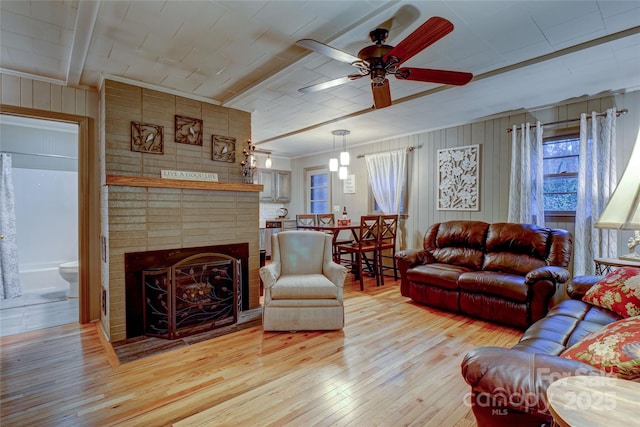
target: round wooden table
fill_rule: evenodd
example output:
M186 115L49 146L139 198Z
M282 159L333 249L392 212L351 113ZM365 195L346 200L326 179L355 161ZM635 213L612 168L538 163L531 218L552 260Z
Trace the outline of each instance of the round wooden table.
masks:
M563 378L552 383L547 390L547 397L550 411L556 424L563 427L622 426L640 426L640 384L632 381L600 376L574 376Z

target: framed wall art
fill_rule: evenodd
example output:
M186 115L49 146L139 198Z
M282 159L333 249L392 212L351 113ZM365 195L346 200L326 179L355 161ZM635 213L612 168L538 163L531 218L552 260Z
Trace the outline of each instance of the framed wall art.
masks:
M197 145L201 146L203 143L202 132L203 124L203 120L194 118L184 117L186 116L175 115L175 142L193 145Z
M131 121L131 151L158 154L163 154L164 150L163 139L163 126Z
M235 163L235 151L236 139L232 137L216 135L212 135L212 159L216 161Z
M479 211L479 165L480 145L472 145L438 150L437 157L438 167L437 210L473 211Z

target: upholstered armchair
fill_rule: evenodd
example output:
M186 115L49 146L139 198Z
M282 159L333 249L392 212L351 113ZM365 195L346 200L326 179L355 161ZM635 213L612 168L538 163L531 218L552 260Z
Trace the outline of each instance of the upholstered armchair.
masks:
M328 330L342 329L344 324L343 286L347 272L346 268L333 261L331 236L319 231L296 230L282 232L272 235L272 263L260 268L260 276L264 284L263 329L267 331Z

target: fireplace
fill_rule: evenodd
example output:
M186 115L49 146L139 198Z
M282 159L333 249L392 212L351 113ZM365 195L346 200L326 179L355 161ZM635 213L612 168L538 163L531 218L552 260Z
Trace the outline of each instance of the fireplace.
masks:
M126 322L126 337L131 338L146 334L172 339L236 323L238 310L248 309L248 261L249 247L248 243L233 244L128 253L125 254Z

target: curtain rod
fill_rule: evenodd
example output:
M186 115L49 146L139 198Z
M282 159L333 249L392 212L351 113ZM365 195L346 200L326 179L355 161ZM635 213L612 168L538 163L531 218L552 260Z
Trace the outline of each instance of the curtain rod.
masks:
M578 118L568 119L554 122L546 123L541 123L541 125L546 126L568 123L577 121L581 120L579 117ZM628 109L621 109L623 110L616 111L616 117L628 113ZM607 115L605 114L607 113L599 113L595 115L599 117ZM507 128L506 131L508 133L512 132L512 128ZM587 116L587 119L591 119L591 116Z
M77 157L70 156L64 155L49 154L37 153L30 153L22 152L8 151L2 150L4 151L0 151L0 153L7 154L11 154L26 155L33 156L46 157L55 158L70 159L77 160Z
M385 151L382 151L371 153L357 155L356 158L364 158L366 155L375 154L393 151L395 150L389 150ZM407 147L404 149L408 152L411 152L422 147L422 145L417 145L419 146L413 146Z

